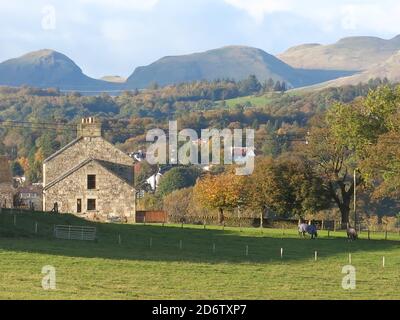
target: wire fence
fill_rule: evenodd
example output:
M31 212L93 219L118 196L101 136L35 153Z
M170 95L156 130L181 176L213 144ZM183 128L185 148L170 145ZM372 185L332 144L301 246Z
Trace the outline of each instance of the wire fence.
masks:
M298 230L298 220L290 219L263 219L261 224L260 218L238 217L225 217L222 223L215 216L168 216L168 220L152 221L141 220L137 225L168 225L177 226L181 228L187 228L223 230L230 229L240 231L244 229L251 231L275 230L275 232L280 232L284 235L296 235ZM15 236L27 234L33 234L50 237L54 236L54 226L60 223L60 218L63 224L72 225L93 226L98 224L98 222L87 220L70 215L35 212L41 214L41 220L44 217L53 218L43 223L36 222L34 216L27 217L27 214L36 213L28 209L10 209L0 208L0 235L11 236ZM373 240L400 240L400 229L398 225L390 228L384 224L379 224L372 226L361 223L356 228L359 238ZM345 236L348 224L332 220L313 220L320 234L329 237L334 237L340 234ZM110 223L99 223L105 226Z
M183 225L188 224L194 225L213 226L244 228L255 228L278 229L290 229L297 230L298 226L299 220L295 219L284 219L280 218L276 219L264 219L247 217L224 217L223 222L219 222L218 217L212 216L169 216L167 221L174 223L178 223ZM344 231L353 226L359 234L381 234L386 238L389 233L400 235L400 227L399 223L392 225L381 223L371 225L364 222L357 223L355 227L351 224L335 220L313 220L314 223L319 231L329 231L333 232L338 231ZM309 223L309 220L305 220L304 223Z

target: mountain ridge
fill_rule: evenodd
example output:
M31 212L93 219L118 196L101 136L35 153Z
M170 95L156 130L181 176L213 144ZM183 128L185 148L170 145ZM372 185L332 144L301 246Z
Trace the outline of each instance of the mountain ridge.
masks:
M199 80L206 80L211 81L217 79L226 78L238 80L242 80L253 74L261 81L265 81L271 78L276 81L284 81L293 87L308 85L345 75L347 72L339 71L334 71L308 70L301 70L291 67L274 56L260 49L246 46L231 45L202 52L193 53L188 55L168 56L162 58L147 66L137 67L133 73L128 78L126 84L131 87L143 88L156 81L161 86L171 84L175 84Z
M163 57L146 66L137 67L124 83L124 78L116 76L107 76L100 79L95 79L87 76L75 62L64 54L51 49L45 49L34 51L0 63L0 85L16 86L55 87L67 91L118 91L147 88L150 84L155 83L162 86L202 80L212 81L218 79L232 79L237 81L248 78L249 75L255 75L262 82L271 78L275 81L284 81L292 88L296 88L319 85L346 83L357 81L367 82L369 77L386 77L390 80L400 81L400 62L397 55L400 50L400 35L387 40L377 37L364 36L343 38L332 44L326 45L315 43L302 44L290 48L280 55L274 56L261 49L240 45L230 45L210 50L183 55L171 55Z
M43 49L27 53L19 57L6 60L0 64L0 85L19 86L26 85L30 85L38 87L57 87L61 89L70 89L91 90L107 88L114 88L113 84L104 81L91 78L83 73L82 69L72 60L64 54L51 49Z
M277 55L281 60L296 68L312 69L335 70L362 71L369 69L373 65L381 62L387 59L400 49L400 34L390 39L383 39L378 37L364 36L356 36L343 38L332 44L325 45L315 44L306 44L292 47L282 53Z

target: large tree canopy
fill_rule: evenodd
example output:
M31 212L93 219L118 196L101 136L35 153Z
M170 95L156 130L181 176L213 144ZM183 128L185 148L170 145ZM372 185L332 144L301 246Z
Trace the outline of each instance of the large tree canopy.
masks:
M331 121L333 133L338 140L345 144L353 151L364 180L371 187L374 197L382 198L387 196L396 197L400 197L400 139L400 87L393 88L388 86L384 86L373 91L364 99L356 103L345 105L337 105L333 108L328 117Z
M311 163L302 156L296 155L289 156L287 155L274 160L270 158L262 158L257 161L254 173L247 182L247 187L251 194L249 204L262 212L269 210L277 214L284 216L291 216L295 215L302 216L306 213L314 213L330 206L329 196L323 187L322 179L318 177L311 165Z
M209 174L198 180L194 188L194 199L206 208L218 210L219 215L218 219L221 224L224 220L224 210L233 210L243 205L247 204L248 191L245 187L245 176L238 176L231 172L225 172L219 175Z
M167 195L176 190L190 187L195 185L197 178L201 175L201 170L196 167L189 167L183 166L185 167L177 167L173 168L166 173L161 179L157 192L159 195L163 196Z

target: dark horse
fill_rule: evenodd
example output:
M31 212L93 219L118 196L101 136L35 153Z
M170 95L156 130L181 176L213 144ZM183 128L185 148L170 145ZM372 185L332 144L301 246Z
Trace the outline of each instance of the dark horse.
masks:
M298 230L300 235L303 235L304 238L306 233L307 233L311 235L311 239L316 239L318 235L317 230L317 228L314 223L311 223L307 224L303 221L301 220L299 221Z

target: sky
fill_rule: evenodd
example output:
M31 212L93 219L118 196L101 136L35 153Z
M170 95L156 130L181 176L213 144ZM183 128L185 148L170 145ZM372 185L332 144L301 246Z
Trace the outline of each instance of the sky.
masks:
M217 0L19 0L0 0L0 61L19 56L31 51L47 48L55 50L65 54L77 63L87 75L97 78L107 75L118 75L127 77L139 66L147 65L164 56L185 54L203 51L229 45L245 45L260 48L272 54L280 53L292 46L305 43L317 43L328 44L348 36L376 36L388 39L400 34L400 1L395 0Z

